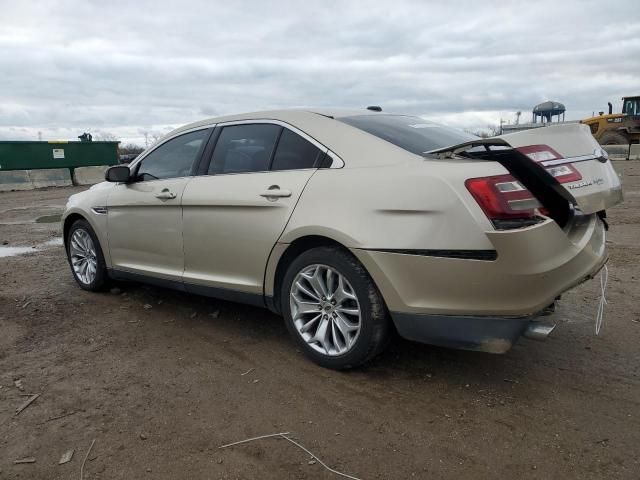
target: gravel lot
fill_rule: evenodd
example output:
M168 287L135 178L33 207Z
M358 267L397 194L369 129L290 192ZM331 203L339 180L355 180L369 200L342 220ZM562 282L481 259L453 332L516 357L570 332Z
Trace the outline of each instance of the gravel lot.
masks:
M77 478L91 441L96 440L84 467L85 478L339 479L284 439L269 439L221 450L219 445L263 434L288 432L333 468L363 479L449 478L454 479L534 478L631 479L640 478L640 289L640 162L620 162L615 165L624 175L626 203L610 211L608 304L602 334L593 336L599 284L594 280L563 296L556 317L560 325L544 344L523 339L505 356L447 350L398 340L368 368L341 374L316 367L295 350L280 318L261 309L133 284L122 284L115 293L93 294L80 290L73 280L60 245L54 239L60 235L59 223L47 223L60 213L67 197L79 188L0 193L0 243L10 247L40 247L25 254L0 258L0 479ZM41 395L16 417L15 412L31 392ZM76 449L71 462L57 465L63 452ZM30 456L36 463L13 464Z

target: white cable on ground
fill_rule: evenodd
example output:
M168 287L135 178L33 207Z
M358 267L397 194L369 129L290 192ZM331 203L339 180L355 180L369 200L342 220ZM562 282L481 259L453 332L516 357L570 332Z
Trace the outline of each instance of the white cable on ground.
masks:
M85 464L94 445L96 441L97 440L93 439L81 465L80 474L80 480L83 480L84 476L84 468Z
M359 478L343 473L331 468L321 461L317 456L300 444L296 442L290 438L284 435L280 435L284 438L304 451L310 455L319 463L326 469L335 474L341 476L354 480L360 480Z
M274 437L283 437L288 434L290 433L288 432L281 432L283 433L278 433L260 436L247 439L220 446L219 449L221 449L249 442L261 439L269 438Z
M328 466L314 454L302 445L287 436L290 432L284 432L280 433L272 434L255 437L224 445L217 448L221 449L257 440L269 438L281 438L286 440L301 449L312 457L322 466L329 471L337 475L354 480L362 480L357 477L352 476L333 469Z
M601 329L604 317L604 309L608 302L605 297L606 289L608 281L608 268L606 264L600 274L600 280L601 294L598 306L595 325L595 334L598 335Z

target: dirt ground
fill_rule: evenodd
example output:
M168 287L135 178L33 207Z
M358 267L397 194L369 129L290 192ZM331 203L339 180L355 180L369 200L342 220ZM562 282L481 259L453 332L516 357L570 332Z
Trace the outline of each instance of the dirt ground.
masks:
M398 340L367 368L342 374L317 367L296 351L280 318L261 309L134 284L123 284L117 293L91 294L76 287L59 244L59 223L34 223L53 220L76 188L0 193L0 243L7 247L40 246L26 254L0 258L0 479L77 479L91 442L95 440L83 470L87 479L329 479L338 478L284 439L268 439L220 450L220 445L260 435L286 431L332 467L361 479L496 479L640 479L640 262L640 162L620 162L615 165L624 175L626 203L610 211L608 303L602 333L593 335L600 286L596 279L563 296L556 317L560 325L545 343L523 339L505 356L442 349ZM15 412L31 392L41 396L16 417ZM76 450L70 463L57 465L63 452ZM30 456L36 463L13 464Z

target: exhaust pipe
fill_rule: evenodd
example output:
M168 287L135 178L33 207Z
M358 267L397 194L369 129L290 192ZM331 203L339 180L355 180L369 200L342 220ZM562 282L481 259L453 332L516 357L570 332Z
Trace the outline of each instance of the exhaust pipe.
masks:
M550 325L532 321L527 326L523 334L527 338L534 340L540 341L544 341L548 336L555 328L557 324L552 324Z
M608 102L608 112L610 116L612 113L612 108L613 110L612 103L610 102Z

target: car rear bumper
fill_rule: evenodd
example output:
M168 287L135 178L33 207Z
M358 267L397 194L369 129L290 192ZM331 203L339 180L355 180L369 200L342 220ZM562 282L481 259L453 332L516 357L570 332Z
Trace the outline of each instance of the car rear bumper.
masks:
M525 331L533 317L512 318L480 316L425 315L406 313L392 312L391 316L398 332L402 337L413 341L452 348L482 351L490 353L505 353Z
M607 261L604 227L596 215L575 217L564 230L551 220L526 228L507 231L492 231L486 233L496 250L496 260L486 260L436 257L430 255L359 249L352 250L372 276L383 296L398 330L402 336L427 343L489 351L506 351L543 309L552 304L559 295L594 276ZM487 340L504 341L508 348L499 348L498 342L487 346Z

